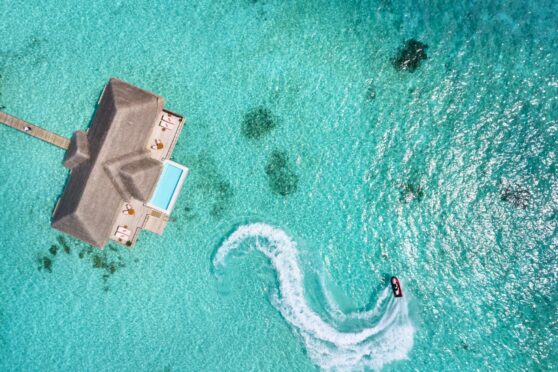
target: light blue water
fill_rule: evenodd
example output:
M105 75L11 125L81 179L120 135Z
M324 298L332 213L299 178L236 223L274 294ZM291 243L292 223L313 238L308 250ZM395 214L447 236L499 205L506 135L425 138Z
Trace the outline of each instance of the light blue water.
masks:
M191 169L163 237L145 232L133 250L109 245L102 253L50 229L50 215L67 177L61 150L0 126L0 206L0 248L0 370L46 371L173 370L315 370L320 368L406 370L557 370L558 239L557 235L558 185L556 166L558 135L558 3L554 1L304 1L211 1L190 2L134 1L61 2L51 1L0 2L0 104L5 111L68 137L73 131L87 127L104 84L113 75L166 97L168 108L189 118L172 157ZM427 58L413 73L395 69L391 62L409 38L427 44ZM395 301L386 289L389 275L399 276L405 297Z
M169 163L165 163L164 167L155 189L152 197L149 203L154 206L164 211L168 209L171 201L174 195L183 172L183 170Z

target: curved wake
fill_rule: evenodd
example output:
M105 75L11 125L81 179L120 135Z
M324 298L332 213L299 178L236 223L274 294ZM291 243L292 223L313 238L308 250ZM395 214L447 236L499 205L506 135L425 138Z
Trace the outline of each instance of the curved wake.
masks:
M405 359L413 344L413 337L415 330L409 318L406 298L395 299L390 294L390 288L385 288L380 295L374 308L368 311L345 314L337 307L332 297L326 293L326 299L329 306L332 318L341 321L348 318L364 319L369 326L360 328L350 332L340 331L322 319L318 313L311 308L306 299L303 281L304 277L299 264L296 243L282 230L263 223L256 223L241 226L228 237L218 249L213 259L213 266L217 268L224 267L227 256L247 239L256 239L255 248L269 258L277 273L279 283L279 294L272 297L272 303L303 338L309 355L315 364L325 369L361 369L368 368L379 369L384 365L393 361Z

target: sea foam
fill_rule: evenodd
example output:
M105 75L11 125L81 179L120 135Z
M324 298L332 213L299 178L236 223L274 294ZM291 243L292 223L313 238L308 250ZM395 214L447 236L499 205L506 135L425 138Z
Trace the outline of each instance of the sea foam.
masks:
M367 325L349 332L336 329L334 325L328 323L310 306L305 296L304 276L299 263L296 243L283 230L264 223L255 223L238 227L220 246L213 259L214 269L224 269L227 256L240 247L242 242L249 239L255 241L250 245L268 257L276 271L279 283L278 293L271 298L271 302L280 312L285 319L303 339L308 353L313 362L323 369L332 370L350 370L379 369L384 365L394 361L406 359L413 345L414 328L408 313L408 306L406 297L395 299L391 294L389 288L385 288L380 294L374 307L370 310L345 314L336 304L332 295L325 291L326 301L332 318L341 321L352 318L365 320Z

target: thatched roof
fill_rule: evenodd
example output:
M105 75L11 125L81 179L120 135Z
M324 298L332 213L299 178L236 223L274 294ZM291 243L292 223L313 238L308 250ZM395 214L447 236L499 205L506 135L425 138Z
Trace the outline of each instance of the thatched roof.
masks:
M133 197L144 202L151 196L162 168L162 163L150 157L147 148L147 143L156 120L161 114L163 106L162 97L140 89L117 79L111 79L104 90L96 112L86 136L79 134L74 135L65 159L65 165L71 169L69 180L53 215L52 226L67 233L98 247L104 246L112 234L111 230L123 202Z

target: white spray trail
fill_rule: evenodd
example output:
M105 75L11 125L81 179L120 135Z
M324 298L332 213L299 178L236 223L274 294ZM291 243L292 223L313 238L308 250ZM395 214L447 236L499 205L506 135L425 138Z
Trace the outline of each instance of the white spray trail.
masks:
M273 296L272 302L282 315L303 337L309 356L321 368L338 370L379 369L387 363L397 360L405 359L413 344L413 337L415 330L411 323L405 298L395 299L389 295L389 288L384 289L375 307L371 310L359 313L344 314L336 306L332 297L326 294L328 305L334 309L333 315L339 319L348 318L368 319L373 320L374 316L381 316L379 320L369 326L354 332L342 332L326 322L311 308L306 299L302 272L299 264L296 243L282 230L263 223L255 223L238 227L223 243L217 251L213 259L214 268L224 267L227 255L239 247L244 240L256 238L256 249L269 258L277 273L280 296ZM266 239L264 244L259 238ZM385 308L382 315L381 308Z

